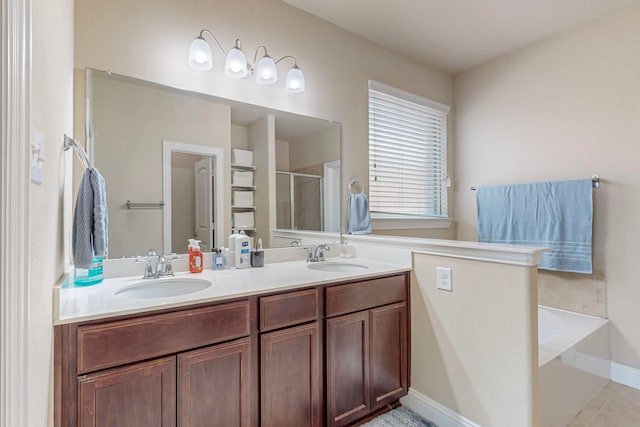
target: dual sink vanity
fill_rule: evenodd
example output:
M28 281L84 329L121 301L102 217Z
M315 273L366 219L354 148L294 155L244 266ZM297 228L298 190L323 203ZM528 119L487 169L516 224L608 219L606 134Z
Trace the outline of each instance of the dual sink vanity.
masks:
M352 425L384 409L407 393L409 366L409 267L358 258L350 259L333 258L323 262L290 261L266 264L263 268L215 271L206 269L202 274L177 273L171 278L141 280L140 276L106 279L102 284L87 288L67 287L56 288L55 351L55 425L60 426L120 425L125 426L337 426Z

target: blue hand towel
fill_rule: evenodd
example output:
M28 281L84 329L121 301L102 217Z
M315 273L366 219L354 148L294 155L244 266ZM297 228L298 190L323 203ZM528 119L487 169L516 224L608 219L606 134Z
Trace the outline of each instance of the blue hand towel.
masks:
M93 208L93 218L94 222L93 233L93 245L95 255L100 256L107 256L108 252L108 217L106 195L105 184L105 180L96 168L92 168L91 175L91 184L93 192L94 201Z
M108 244L108 219L104 179L95 168L87 168L84 172L79 186L74 214L72 233L72 249L75 266L79 268L91 268L94 256L106 256Z
M477 190L478 227L478 241L483 242L540 246L548 247L552 250L543 254L539 267L542 269L592 274L592 230L593 210L592 179L580 180L563 181L488 187L480 186Z
M363 192L356 194L350 194L348 209L348 234L367 234L371 233L370 212L369 213L368 201L365 194Z

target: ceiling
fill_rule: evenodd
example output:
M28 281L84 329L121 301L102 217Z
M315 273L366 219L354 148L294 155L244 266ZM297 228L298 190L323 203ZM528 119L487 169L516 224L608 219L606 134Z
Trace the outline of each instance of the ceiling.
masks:
M335 24L347 30L405 56L455 75L492 59L537 42L640 1L636 0L282 0L287 3Z

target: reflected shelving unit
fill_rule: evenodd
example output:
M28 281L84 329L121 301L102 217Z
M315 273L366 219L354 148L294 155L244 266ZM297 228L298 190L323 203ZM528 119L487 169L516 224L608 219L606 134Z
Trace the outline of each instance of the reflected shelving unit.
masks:
M255 212L256 209L255 205L249 206L245 206L232 204L231 209L233 218L235 213ZM233 163L231 163L232 175L233 171L244 172L256 172L256 166L251 166ZM255 185L241 185L234 183L233 178L231 187L232 191L249 191L253 192L257 189ZM238 226L232 220L232 234L236 229L243 230L252 238L256 230L256 227Z

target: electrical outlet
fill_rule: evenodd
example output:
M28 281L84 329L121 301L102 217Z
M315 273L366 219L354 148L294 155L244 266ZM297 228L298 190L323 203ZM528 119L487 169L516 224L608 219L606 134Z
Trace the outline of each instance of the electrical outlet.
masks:
M452 270L449 268L437 267L436 271L437 281L437 289L445 290L451 292L452 292Z

